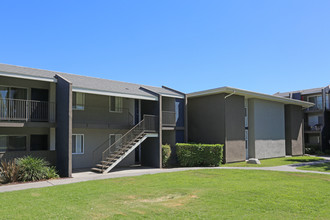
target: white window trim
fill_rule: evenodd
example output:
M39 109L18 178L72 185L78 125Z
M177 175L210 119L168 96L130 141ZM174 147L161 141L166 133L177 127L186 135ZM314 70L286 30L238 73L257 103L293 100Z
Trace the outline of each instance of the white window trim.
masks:
M7 136L5 137L10 136L19 136L26 137L26 141L25 145L26 149L25 151L20 151L23 152L27 152L28 151L27 147L28 149L28 135L14 134L5 135L7 134L1 134L0 137L3 136ZM8 151L6 148L6 151L2 151L0 150L1 153ZM16 151L11 151L14 152Z
M83 109L80 109L73 106L73 103L72 106L72 110L79 111L84 111L85 109L85 105L86 99L85 101L86 98L85 93L77 92L74 93L78 94L79 93L83 95Z
M111 146L113 144L123 136L122 134L115 134L109 134L109 146ZM111 136L114 135L115 137L115 142L113 143L111 143ZM117 140L116 137L118 135L119 137Z
M123 97L111 96L109 96L109 112L114 113L122 113L123 111L123 101L124 101ZM116 111L112 111L111 108L111 98L114 97L115 99L120 98L121 100L121 105L118 111L114 110ZM116 105L115 108L116 110Z
M72 134L72 136L76 136L79 135L83 136L82 148L82 152L80 153L74 153L72 152L73 155L80 155L84 154L84 143L85 141L84 134Z

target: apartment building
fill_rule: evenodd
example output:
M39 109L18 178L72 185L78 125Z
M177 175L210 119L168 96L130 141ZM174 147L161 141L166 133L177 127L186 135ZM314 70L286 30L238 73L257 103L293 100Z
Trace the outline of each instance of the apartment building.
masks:
M224 156L225 162L232 162L243 161L252 158L263 159L277 157L282 157L288 155L303 155L303 118L302 109L312 107L313 103L270 95L263 94L229 87L217 88L188 94L188 127L189 135L188 139L190 142L215 143L224 143Z
M185 142L187 134L185 130L187 121L185 120L186 102L185 94L166 87L160 88L70 74L3 64L0 64L0 159L11 159L27 155L31 155L44 158L56 165L61 175L70 177L73 169L89 168L93 167L94 171L107 172L116 166L125 166L135 164L140 164L153 167L161 167L161 145L167 143Z
M281 93L279 92L273 95L299 100L306 101L314 103L314 106L304 109L304 138L306 147L315 145L318 146L321 151L330 150L330 109L329 96L330 86L325 87L317 88L295 91Z
M225 144L225 162L243 161L249 158L259 159L303 154L303 125L302 108L310 108L314 106L312 98L302 101L227 87L193 93L187 95L167 87L155 87L51 71L4 64L0 64L0 160L9 159L30 155L44 158L57 167L61 176L70 177L73 170L87 168L102 173L107 173L115 167L139 164L146 166L161 168L161 144L169 144L173 147L175 143L188 141L195 142Z

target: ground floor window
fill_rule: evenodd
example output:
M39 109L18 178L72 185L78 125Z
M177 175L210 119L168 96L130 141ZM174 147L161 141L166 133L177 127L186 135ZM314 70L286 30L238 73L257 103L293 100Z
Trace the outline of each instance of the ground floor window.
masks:
M26 151L26 136L5 135L0 135L0 152L9 151Z
M72 137L72 154L83 154L84 152L84 135L82 134L73 134Z
M110 134L109 137L109 146L110 146L120 139L122 136L122 134Z
M31 135L30 142L30 147L31 151L39 151L48 150L48 135Z

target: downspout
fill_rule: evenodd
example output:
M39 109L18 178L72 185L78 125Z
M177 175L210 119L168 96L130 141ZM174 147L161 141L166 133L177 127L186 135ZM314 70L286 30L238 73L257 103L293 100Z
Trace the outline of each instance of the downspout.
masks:
M226 163L226 145L227 141L226 130L226 99L231 96L235 94L236 92L234 89L233 92L229 94L224 97L224 156L223 154L224 158L224 163Z

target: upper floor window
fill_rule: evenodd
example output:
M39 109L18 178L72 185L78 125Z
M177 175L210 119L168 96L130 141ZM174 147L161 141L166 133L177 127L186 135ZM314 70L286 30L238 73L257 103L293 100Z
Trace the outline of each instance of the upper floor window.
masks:
M122 97L118 97L110 96L109 99L109 111L112 112L122 112L123 106L123 99Z
M309 109L314 110L321 110L322 108L322 96L320 95L316 95L318 96L309 96L308 98L308 102L311 102L315 104L315 106L314 106Z
M75 110L84 110L85 104L85 95L84 93L74 92L73 91L72 98L72 109Z
M0 99L19 99L26 100L27 98L27 89L23 88L18 88L10 87L0 86Z

